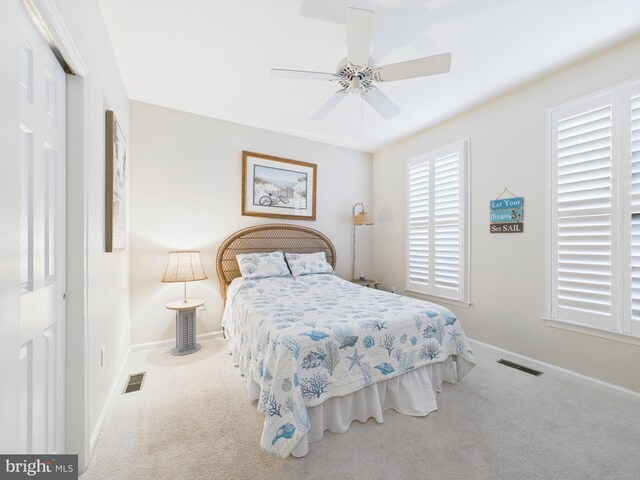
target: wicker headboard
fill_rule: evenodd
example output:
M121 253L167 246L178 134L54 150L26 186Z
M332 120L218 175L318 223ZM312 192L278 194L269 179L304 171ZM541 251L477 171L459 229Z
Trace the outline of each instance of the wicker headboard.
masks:
M216 260L216 269L220 284L220 292L222 297L226 302L226 290L232 280L240 276L240 272L236 259L237 254L244 253L281 251L291 253L312 253L324 250L328 262L335 268L336 258L335 248L331 241L325 235L311 228L296 225L280 224L267 224L246 228L233 234L224 241L218 250Z

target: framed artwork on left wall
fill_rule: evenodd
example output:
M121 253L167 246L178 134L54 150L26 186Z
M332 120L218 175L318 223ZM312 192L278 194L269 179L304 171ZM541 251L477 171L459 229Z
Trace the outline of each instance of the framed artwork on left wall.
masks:
M316 179L317 165L310 163L247 151L242 151L242 215L288 219L309 220L315 220L316 212Z
M106 165L106 196L105 200L106 238L106 252L112 252L126 250L126 144L126 140L113 111L106 110L106 137L105 141L106 149L105 155Z

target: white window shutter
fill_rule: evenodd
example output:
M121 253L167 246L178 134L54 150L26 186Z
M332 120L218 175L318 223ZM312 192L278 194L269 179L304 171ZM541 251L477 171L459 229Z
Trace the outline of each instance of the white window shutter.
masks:
M633 321L640 321L640 95L631 98L631 213L631 313Z
M461 212L460 183L460 156L458 151L434 158L434 195L433 222L435 231L434 252L434 279L436 294L450 295L457 294L460 288L460 262L461 258L460 225Z
M552 263L553 317L567 321L607 329L611 324L612 296L611 288L612 276L612 253L611 248L612 226L611 198L612 194L612 106L609 98L605 97L563 110L555 110L552 121L553 150L552 154L553 186L552 213L554 217L553 259Z
M430 270L429 265L429 245L430 237L429 232L430 180L430 161L417 159L417 161L409 162L408 169L408 249L408 288L425 293L428 286Z
M620 335L620 339L630 336L640 337L640 81L636 80L621 84L553 109L550 115L550 208L551 246L549 260L548 314L552 320L571 323L597 330L604 330Z
M407 288L412 291L464 301L468 301L468 257L466 250L468 243L466 239L468 216L467 180L466 175L469 150L468 139L410 160L407 165Z

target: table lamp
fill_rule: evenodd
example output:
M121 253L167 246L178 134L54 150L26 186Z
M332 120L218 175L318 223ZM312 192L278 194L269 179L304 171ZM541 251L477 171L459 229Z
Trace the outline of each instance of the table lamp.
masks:
M201 265L200 256L200 251L175 251L169 253L169 258L167 267L162 282L166 283L179 282L184 282L184 303L187 303L186 282L203 280L208 278Z
M200 345L196 343L196 309L204 304L204 300L187 299L186 282L208 279L202 267L200 260L200 251L178 251L169 253L169 261L162 282L168 283L179 282L184 282L184 297L183 301L172 302L166 305L167 309L176 311L176 346L169 351L174 355L187 355L200 350Z
M373 225L374 223L370 216L365 212L364 206L362 202L357 202L359 203L354 204L352 210L352 226L353 230L352 241L352 279L355 279L356 253L356 226ZM356 209L360 206L360 211L356 214Z

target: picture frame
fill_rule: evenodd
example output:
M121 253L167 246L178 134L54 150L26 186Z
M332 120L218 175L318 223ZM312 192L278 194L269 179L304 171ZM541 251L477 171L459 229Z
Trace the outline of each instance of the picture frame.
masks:
M248 151L242 151L242 215L272 218L303 220L316 220L316 184L317 168L316 164Z
M113 111L106 110L105 160L106 166L105 213L106 253L126 250L127 235L126 224L127 205L126 192L126 140Z

